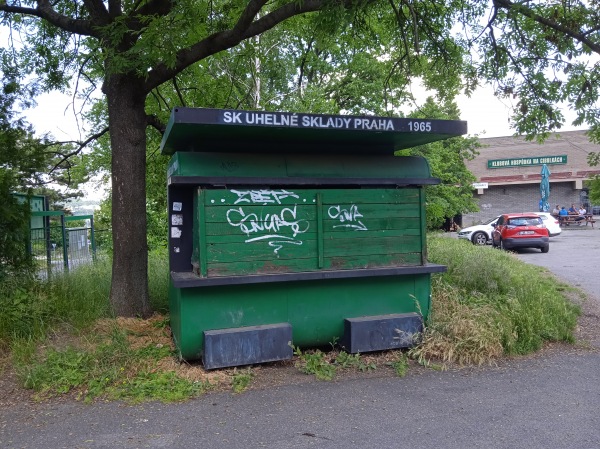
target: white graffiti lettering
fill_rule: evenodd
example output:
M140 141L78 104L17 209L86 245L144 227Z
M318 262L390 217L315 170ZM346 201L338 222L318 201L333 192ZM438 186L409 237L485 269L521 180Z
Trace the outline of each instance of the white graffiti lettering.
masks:
M281 200L289 197L299 199L299 196L295 193L284 190L248 190L246 191L230 190L230 192L235 194L239 197L235 200L234 204L244 203L263 204L281 204Z
M298 219L297 214L296 205L292 208L285 207L277 214L268 214L259 216L255 213L250 213L246 214L242 207L228 210L226 216L228 223L232 226L239 227L241 231L249 237L253 234L265 232L268 234L251 237L244 242L248 243L263 240L270 240L269 245L275 248L276 255L285 243L297 245L302 245L302 241L295 239L295 237L308 231L309 227L309 222L304 219ZM292 237L282 235L278 233L286 229L292 232Z
M358 211L358 207L354 204L348 209L342 209L341 206L331 206L328 210L328 214L330 218L339 220L343 224L334 225L333 228L337 228L342 227L350 228L359 231L365 231L369 229L358 219L364 216Z
M264 235L245 240L246 243L249 243L262 240L269 240L268 245L274 248L274 253L278 255L278 251L286 244L301 245L304 243L300 240L297 240L290 237L279 235Z

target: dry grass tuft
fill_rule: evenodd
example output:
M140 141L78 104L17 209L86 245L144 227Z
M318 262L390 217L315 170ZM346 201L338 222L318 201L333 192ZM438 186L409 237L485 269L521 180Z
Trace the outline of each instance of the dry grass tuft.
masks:
M446 284L442 285L438 283L437 288L434 288L429 323L424 334L422 344L411 351L411 356L423 361L435 360L447 363L462 365L476 365L491 364L503 354L503 333L500 324L502 318L497 310L491 306L484 304L478 305L466 304L460 300L460 291Z

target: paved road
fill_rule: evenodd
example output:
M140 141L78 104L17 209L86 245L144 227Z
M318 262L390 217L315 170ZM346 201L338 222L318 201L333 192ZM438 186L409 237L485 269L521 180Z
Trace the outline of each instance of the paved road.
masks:
M571 284L581 288L596 298L594 299L600 300L600 228L569 226L559 235L550 239L550 251L547 255L551 257L541 257L539 251L533 250L524 250L519 252L519 258L529 263L545 267Z
M316 382L247 392L241 395L213 394L183 404L167 405L155 403L133 406L114 403L87 405L76 403L25 404L0 410L0 448L208 448L213 449L286 448L418 448L447 449L483 448L582 449L600 447L600 352L596 350L572 350L558 349L533 357L507 362L497 367L444 372L429 370L412 373L403 379L390 377L366 378L340 382ZM547 266L566 280L594 293L599 293L600 231L572 230L552 240L550 254L524 250L519 257L529 262Z

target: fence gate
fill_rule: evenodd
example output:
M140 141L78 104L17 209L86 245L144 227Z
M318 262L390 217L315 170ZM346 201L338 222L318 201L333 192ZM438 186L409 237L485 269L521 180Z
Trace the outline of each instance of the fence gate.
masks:
M73 216L65 216L63 211L37 211L32 213L33 220L30 232L30 242L29 249L36 263L38 276L43 279L49 278L54 274L60 273L83 264L92 262L95 258L95 247L93 215ZM69 227L70 223L84 226Z

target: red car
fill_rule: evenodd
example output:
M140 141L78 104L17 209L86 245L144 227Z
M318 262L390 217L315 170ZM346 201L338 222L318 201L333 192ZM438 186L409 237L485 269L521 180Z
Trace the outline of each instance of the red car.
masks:
M504 214L500 216L496 224L492 233L492 245L494 248L499 247L503 249L532 248L539 248L543 254L549 252L549 231L544 225L542 220L538 215L527 213L514 214Z

